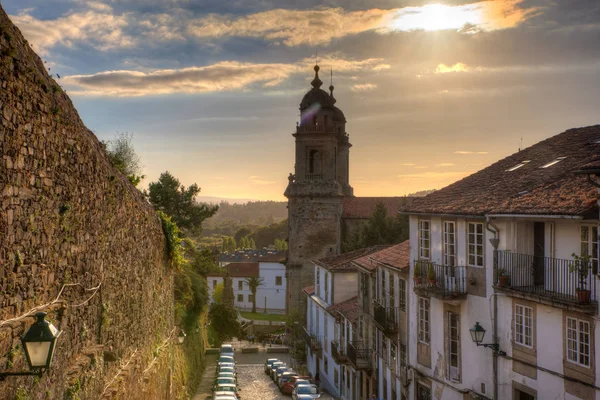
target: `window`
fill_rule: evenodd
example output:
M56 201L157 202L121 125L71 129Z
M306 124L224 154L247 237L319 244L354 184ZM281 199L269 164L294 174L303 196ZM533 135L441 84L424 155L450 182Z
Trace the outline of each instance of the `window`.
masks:
M546 164L539 168L547 168L552 166L558 163L566 158L567 157L559 157L554 160Z
M238 284L238 290L243 290L243 281L239 281Z
M417 400L431 400L431 388L420 383L417 386Z
M392 341L391 343L390 350L390 363L392 363L393 362L395 364L397 357L397 348L396 344Z
M237 302L243 302L243 294L238 294L237 297Z
M406 345L401 343L400 344L400 364L403 368L404 367L407 365L406 354Z
M525 306L519 304L515 304L515 319L514 323L515 329L515 338L514 336L515 343L531 348L533 348L533 308Z
M590 367L590 326L589 322L575 318L567 317L566 321L567 323L566 329L567 347L567 359L571 362L586 367Z
M276 286L281 286L282 284L282 276L276 276L275 283Z
M483 223L474 223L470 222L472 223L468 223L467 244L468 262L468 266L484 267L484 243L483 230L484 228Z
M456 381L460 380L459 371L460 346L459 325L459 314L448 312L447 316L448 318L448 339L447 343L448 349L448 376L450 380Z
M406 310L406 281L402 279L399 279L399 308L400 310L405 312Z
M329 275L326 271L324 274L324 300L327 301L328 301L328 281Z
M217 280L213 280L212 282L212 286L214 290L215 289L217 285Z
M322 358L324 359L324 370L326 375L328 375L329 372L328 367L328 358L326 357Z
M248 297L248 302L253 303L254 301L254 296L253 294L249 294Z
M518 164L506 170L506 172L511 172L516 170L522 167L531 161L532 160L524 160Z
M423 259L430 259L430 220L419 220L419 257Z
M334 380L336 388L340 389L339 388L339 374L338 369L334 368Z
M324 335L323 337L324 345L323 345L325 352L328 352L328 342L329 344L328 335L328 318L326 312L324 315Z
M592 225L582 225L581 228L581 256L589 255L592 265L594 273L597 273L598 269L599 251L600 244L599 243L598 226Z
M381 284L381 288L378 294L378 299L380 303L380 304L385 305L386 293L386 280L385 271L382 269L380 269L380 276L381 276L380 280Z
M315 273L316 278L316 282L315 287L316 288L315 292L318 296L319 295L320 287L320 270L318 267L316 270L316 275Z
M449 221L444 221L443 226L443 260L444 266L456 266L456 241L455 226L455 222Z
M429 345L430 337L429 304L429 299L421 297L420 296L418 301L419 309L419 314L418 337L419 341Z

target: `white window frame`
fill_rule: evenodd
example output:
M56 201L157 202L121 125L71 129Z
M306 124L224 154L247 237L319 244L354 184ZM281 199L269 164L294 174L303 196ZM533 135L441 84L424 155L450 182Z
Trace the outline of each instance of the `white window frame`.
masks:
M275 279L275 285L278 286L282 286L283 284L283 276L276 276ZM279 283L277 283L278 281L279 279Z
M473 267L484 267L485 263L485 247L484 224L481 222L467 222L467 265ZM479 249L481 249L481 255L477 254ZM481 260L477 259L481 256ZM470 261L472 257L473 262ZM481 232L478 232L480 228Z
M571 317L566 317L566 333L565 337L566 341L566 354L567 360L571 363L587 368L591 368L591 350L592 344L591 327L589 321L579 319Z
M456 221L443 221L443 238L442 261L444 266L455 267L457 262L456 241ZM452 227L451 232L449 227Z
M430 259L431 255L431 221L428 219L419 219L418 223L419 247L419 259Z
M238 290L245 290L243 289L244 287L244 282L242 281L238 281Z
M399 286L398 294L399 302L399 310L406 312L406 282L403 278L398 280Z
M460 381L460 331L460 318L459 314L451 312L447 312L447 325L448 323L447 332L448 335L447 340L447 350L448 358L447 356L448 376L451 381ZM456 345L456 351L452 351L452 345L454 341ZM453 365L453 355L455 355L456 365Z
M580 255L586 255L586 254L591 256L590 260L595 270L596 274L598 270L598 264L600 252L600 229L598 225L586 224L581 226L580 231L581 250ZM587 231L586 237L584 240L584 231ZM596 241L594 241L594 233L596 237Z
M430 343L430 301L428 298L420 297L418 299L418 306L419 310L418 317L418 338L419 342L429 345Z
M238 294L237 297L237 302L239 303L244 302L244 299L243 294ZM240 299L241 297L241 301Z
M533 308L520 304L515 304L514 315L514 340L516 344L529 348L533 348Z

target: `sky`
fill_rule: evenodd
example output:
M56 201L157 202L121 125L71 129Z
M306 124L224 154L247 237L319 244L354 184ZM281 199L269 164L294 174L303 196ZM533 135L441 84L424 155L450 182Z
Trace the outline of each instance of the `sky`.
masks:
M102 140L109 140L122 132L131 133L147 177L143 185L158 179L160 173L168 170L186 186L197 182L205 196L285 201L283 194L294 165L294 137L300 100L310 87L317 55L322 79L328 87L332 69L337 105L345 113L351 143L350 178L356 196L399 196L426 189L439 189L500 159L570 128L600 123L600 2L596 0L503 0L487 1L447 0L438 2L421 0L226 0L2 0L2 6L25 36L72 99L84 122Z

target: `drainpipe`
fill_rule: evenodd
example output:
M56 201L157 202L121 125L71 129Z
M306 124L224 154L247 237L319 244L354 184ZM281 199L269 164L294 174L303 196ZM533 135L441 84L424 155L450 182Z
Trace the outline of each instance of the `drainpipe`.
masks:
M486 230L493 233L494 237L489 240L494 249L493 262L493 271L497 271L497 253L499 242L499 228L492 222L488 216L486 216ZM498 400L498 353L493 350L493 399ZM497 312L498 308L497 301L497 296L493 295L493 338L492 343L498 343L497 320Z

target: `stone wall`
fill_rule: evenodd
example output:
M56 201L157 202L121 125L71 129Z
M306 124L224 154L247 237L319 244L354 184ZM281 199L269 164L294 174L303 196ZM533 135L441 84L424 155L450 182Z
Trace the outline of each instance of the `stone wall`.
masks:
M126 178L112 167L100 142L83 124L70 100L57 82L48 76L45 66L0 7L0 322L21 316L36 307L52 302L65 284L77 284L82 286L66 286L59 302L45 308L51 321L63 332L58 341L52 369L40 379L31 377L9 378L0 384L0 399L59 399L68 398L91 399L111 398L146 399L176 398L180 389L173 382L169 354L174 352L170 335L174 332L172 272L165 257L165 244L160 222L151 206ZM34 319L27 318L0 326L0 371L17 371L28 370L18 340ZM97 291L84 290L101 285Z

